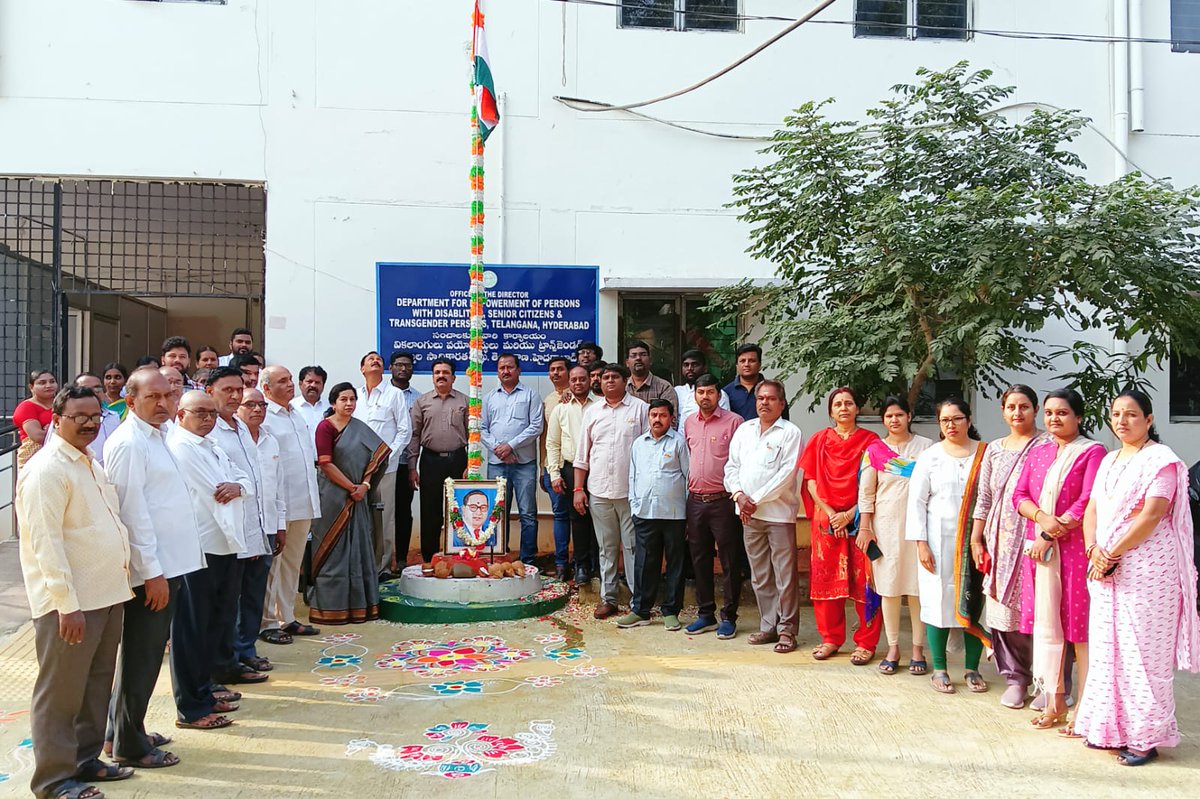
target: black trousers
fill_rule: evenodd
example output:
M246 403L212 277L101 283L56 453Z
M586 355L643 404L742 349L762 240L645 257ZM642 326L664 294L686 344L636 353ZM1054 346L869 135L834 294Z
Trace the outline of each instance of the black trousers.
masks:
M572 462L565 461L560 474L564 483L564 492L569 509L568 516L571 528L571 536L574 549L574 560L577 569L582 568L590 574L598 574L598 556L592 517L588 514L579 515L574 506L574 467Z
M684 592L683 567L688 554L685 539L685 519L644 519L634 515L633 520L636 539L635 564L637 579L637 590L631 604L633 611L644 618L649 618L663 576L662 569L664 551L666 556L666 569L664 593L660 608L663 615L678 615L681 610Z
M233 645L244 564L236 555L206 555L207 567L184 576L171 631L170 664L178 719L185 721L195 721L212 713L214 705L213 693L213 670L234 660Z
M168 579L169 602L162 610L152 611L145 605L146 597L144 585L133 588L134 597L125 603L122 637L112 701L111 718L115 757L125 759L139 759L151 750L144 726L145 714L162 666L163 657L170 634L182 578Z
M714 549L720 557L724 600L720 618L736 622L744 573L743 563L747 562L742 525L734 509L732 500L725 498L707 502L689 496L686 506L688 543L694 570L695 589L699 617L715 616L715 590L713 569Z
M415 491L411 485L409 476L410 470L408 464L400 464L397 469L395 483L395 556L398 570L402 571L407 564L407 559L411 543L413 523L412 503Z
M418 463L421 524L421 549L423 562L429 562L441 549L445 502L444 482L447 478L461 479L467 467L466 448L446 453L437 453L430 450L423 450Z

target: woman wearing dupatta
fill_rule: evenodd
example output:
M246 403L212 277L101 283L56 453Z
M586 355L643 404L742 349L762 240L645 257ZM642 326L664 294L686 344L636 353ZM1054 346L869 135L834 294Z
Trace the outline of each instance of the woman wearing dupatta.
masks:
M911 433L911 413L907 400L890 395L883 403L881 417L888 434L885 439L873 441L867 448L862 460L859 484L858 505L860 516L856 546L866 555L871 543L875 542L881 554L871 565L873 588L881 597L883 622L889 650L879 665L880 672L890 675L896 672L900 655L901 606L904 596L908 598L910 620L912 627L912 652L908 669L911 674L920 675L928 672L924 651L926 637L924 624L920 620L920 606L917 581L918 561L916 543L905 540L905 522L910 478L918 455L932 445L931 439Z
M816 660L825 660L838 652L846 637L846 599L853 599L860 623L853 636L856 647L851 657L853 665L865 665L873 659L882 628L878 613L868 621L866 594L868 583L867 558L851 541L857 511L859 466L865 449L879 437L873 432L857 427L859 400L852 389L840 386L830 396L826 408L835 425L818 432L810 441L799 458L798 466L803 469L805 490L800 493L811 525L811 576L810 591L817 627L823 642L811 652Z
M921 570L918 575L921 620L927 625L927 637L934 670L931 679L934 689L943 693L956 693L947 670L946 647L951 627L964 627L965 681L972 692L985 692L988 686L977 670L983 649L991 640L983 625L982 576L970 557L968 537L985 446L977 440L968 403L955 397L941 402L937 409L942 440L919 455L911 477L906 522L906 539L917 542Z
M1193 528L1188 506L1186 467L1169 447L1157 442L1150 399L1141 391L1127 390L1112 403L1110 425L1123 446L1103 458L1083 521L1091 600L1089 630L1091 669L1077 709L1073 729L1091 747L1114 750L1121 765L1140 766L1158 757L1158 746L1170 747L1179 744L1173 692L1174 669L1200 671L1200 620L1196 612L1196 572L1193 560Z
M1008 388L1001 397L1002 415L1010 430L1009 435L988 444L981 467L979 493L973 514L971 550L975 565L983 574L987 626L991 632L997 668L1008 684L999 702L1004 706L1014 709L1023 709L1032 680L1033 648L1031 635L1021 632L1022 583L1026 524L1017 511L1013 497L1022 468L1031 449L1050 437L1036 428L1035 419L1039 405L1036 392L1027 385L1017 384Z
M360 623L378 618L379 597L372 528L371 508L365 499L382 477L391 450L367 424L353 417L358 394L350 383L339 383L329 392L330 413L315 429L321 511L321 517L315 520L312 529L311 585L308 597L311 621L321 624Z
M1021 632L1033 634L1033 680L1035 691L1042 696L1044 710L1031 723L1039 729L1049 729L1066 719L1064 673L1069 667L1065 660L1067 642L1071 644L1078 669L1080 691L1086 683L1088 662L1087 632L1088 616L1087 561L1081 527L1099 464L1106 451L1104 446L1081 435L1080 428L1084 413L1084 400L1075 390L1066 389L1049 392L1044 399L1044 424L1052 439L1032 448L1022 469L1012 501L1027 523L1021 608Z

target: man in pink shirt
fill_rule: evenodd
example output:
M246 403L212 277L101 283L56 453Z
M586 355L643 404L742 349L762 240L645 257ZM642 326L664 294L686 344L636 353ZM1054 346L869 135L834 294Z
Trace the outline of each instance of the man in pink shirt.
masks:
M686 629L693 635L716 630L718 639L730 639L736 637L736 620L743 580L742 563L744 559L743 529L724 482L724 473L734 433L744 421L740 415L720 407L721 388L712 374L703 374L696 379L694 393L698 411L687 418L683 426L690 457L690 467L686 508L688 543L694 569L698 616ZM724 601L719 625L716 618L715 592L713 568L714 546L721 562Z
M616 363L605 366L601 379L604 401L594 403L584 412L576 455L573 462L575 478L573 500L577 512L583 516L590 508L600 555L602 601L593 613L596 619L605 619L617 613L618 588L617 567L618 559L623 550L626 578L632 593L636 593L636 576L634 551L635 535L629 498L630 455L633 441L648 430L648 404L626 392L629 371Z

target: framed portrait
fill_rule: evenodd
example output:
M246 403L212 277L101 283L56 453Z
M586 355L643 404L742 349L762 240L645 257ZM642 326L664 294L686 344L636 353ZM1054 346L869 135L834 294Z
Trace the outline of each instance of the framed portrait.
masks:
M502 478L491 480L475 481L446 479L445 484L445 499L442 553L450 556L472 547L478 555L489 555L504 554L507 548L509 514L505 502L506 481Z

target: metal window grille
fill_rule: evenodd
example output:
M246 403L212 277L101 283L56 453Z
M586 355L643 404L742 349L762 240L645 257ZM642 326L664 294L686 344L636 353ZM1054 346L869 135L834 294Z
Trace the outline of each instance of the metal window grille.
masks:
M264 283L265 189L257 185L197 182L43 179L0 177L0 352L6 367L0 374L0 415L7 416L26 394L25 378L31 368L49 368L62 380L66 378L66 322L69 308L90 308L93 299L106 295L133 297L225 297L261 301Z

